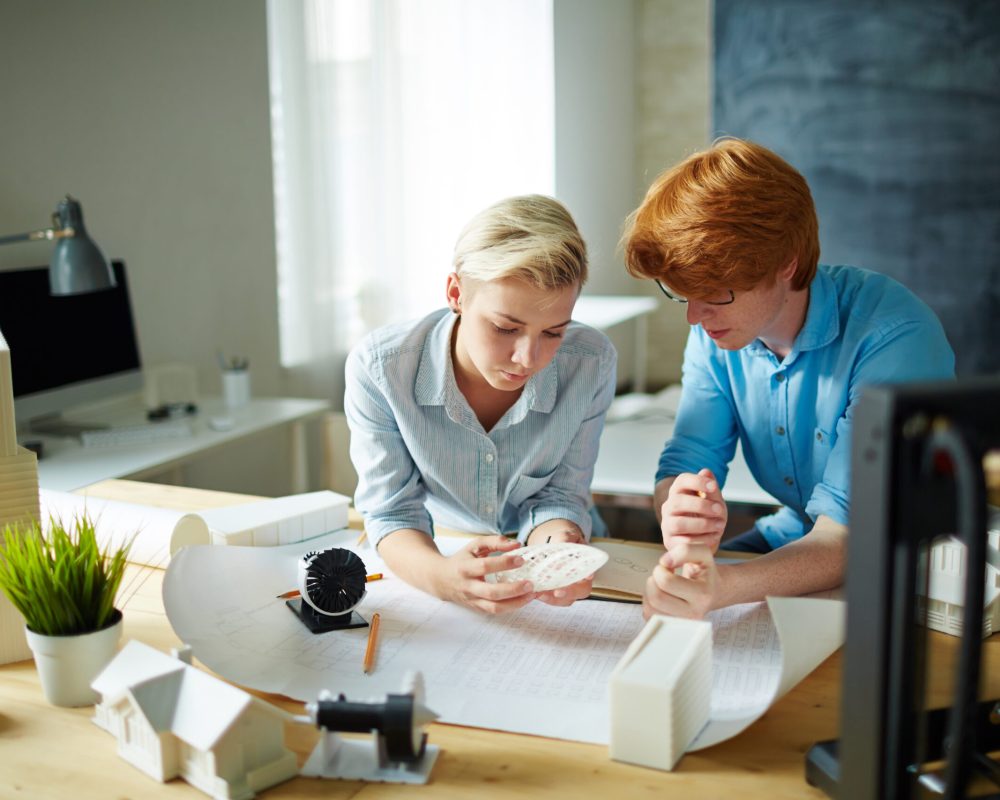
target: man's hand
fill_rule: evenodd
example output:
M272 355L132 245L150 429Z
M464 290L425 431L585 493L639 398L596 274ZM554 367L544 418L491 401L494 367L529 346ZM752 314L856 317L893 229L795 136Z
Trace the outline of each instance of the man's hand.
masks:
M702 469L698 474L684 473L678 475L672 480L667 498L661 507L661 529L664 545L669 551L674 540L704 545L713 553L717 550L728 519L727 507L716 479L710 470Z
M709 544L691 542L684 537L674 538L647 581L643 599L643 615L647 620L653 613L695 619L702 619L707 612L720 605L721 583L719 572Z

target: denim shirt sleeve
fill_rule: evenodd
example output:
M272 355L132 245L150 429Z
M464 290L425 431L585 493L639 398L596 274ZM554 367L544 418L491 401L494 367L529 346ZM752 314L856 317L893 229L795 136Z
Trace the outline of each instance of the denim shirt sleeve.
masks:
M382 366L375 356L355 348L348 357L345 370L346 383L344 407L350 430L350 457L358 472L358 483L355 495L355 507L364 518L367 534L373 546L396 529L415 529L433 535L432 520L425 507L425 489L419 472L400 433L395 417L379 382Z
M850 464L854 411L865 387L869 385L954 378L954 355L937 319L928 321L893 321L873 333L860 351L851 371L848 404L836 427L837 439L831 450L822 479L815 487L806 505L806 514L815 522L821 514L843 525L848 525L850 486Z
M681 398L671 439L667 441L660 457L655 482L687 472L695 473L704 468L710 468L722 487L728 474L729 463L735 454L737 435L737 426L729 379L724 366L711 358L710 351L698 329L693 328L689 336L684 355Z
M553 519L565 519L577 524L588 542L592 532L592 520L588 511L592 503L590 488L605 418L615 393L617 355L609 341L599 360L596 385L589 382L585 384L592 393L588 408L571 444L560 464L546 484L519 508L519 541L526 541L531 531L539 525Z

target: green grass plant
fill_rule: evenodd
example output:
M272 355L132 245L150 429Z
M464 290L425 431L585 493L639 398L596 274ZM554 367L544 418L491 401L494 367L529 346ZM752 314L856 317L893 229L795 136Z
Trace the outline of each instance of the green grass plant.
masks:
M76 517L69 526L53 517L46 533L38 522L8 524L3 528L0 550L0 588L24 617L30 630L43 635L74 635L100 630L113 622L115 615L115 599L123 577L127 558L133 539L129 539L121 546L100 550L94 524L85 513Z

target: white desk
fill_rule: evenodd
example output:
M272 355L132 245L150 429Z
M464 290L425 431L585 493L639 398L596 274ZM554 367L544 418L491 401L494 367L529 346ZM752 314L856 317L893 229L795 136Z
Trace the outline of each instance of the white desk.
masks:
M591 490L596 494L635 496L643 500L638 504L645 505L648 497L650 507L655 475L661 451L673 428L673 420L655 417L651 418L607 422L601 437L599 454L595 467ZM738 445L722 494L727 502L760 505L779 505L778 501L757 485Z
M191 418L193 434L189 437L120 445L83 447L74 439L54 439L43 437L44 457L38 461L40 486L47 489L69 491L103 480L114 478L143 479L170 471L220 448L264 432L289 425L292 439L291 454L292 491L296 493L308 491L307 446L304 427L305 421L318 417L331 408L326 400L283 398L253 398L247 406L228 410L219 398L202 398L198 403L199 413ZM86 416L87 420L121 426L144 422L143 410L136 405L125 410L120 407ZM216 414L232 417L233 428L223 431L210 429L207 421Z
M577 301L574 312L574 319L602 331L630 320L634 320L635 330L635 340L633 356L633 392L644 392L646 386L647 364L647 345L648 339L646 315L656 309L658 304L654 298L637 296L612 296L582 295Z

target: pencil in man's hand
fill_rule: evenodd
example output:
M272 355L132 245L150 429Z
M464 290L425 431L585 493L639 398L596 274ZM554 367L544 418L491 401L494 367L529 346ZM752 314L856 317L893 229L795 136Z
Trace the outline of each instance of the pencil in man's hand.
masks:
M365 674L370 673L373 665L380 619L379 613L374 613L371 621L367 645L364 656L363 665L363 670Z

